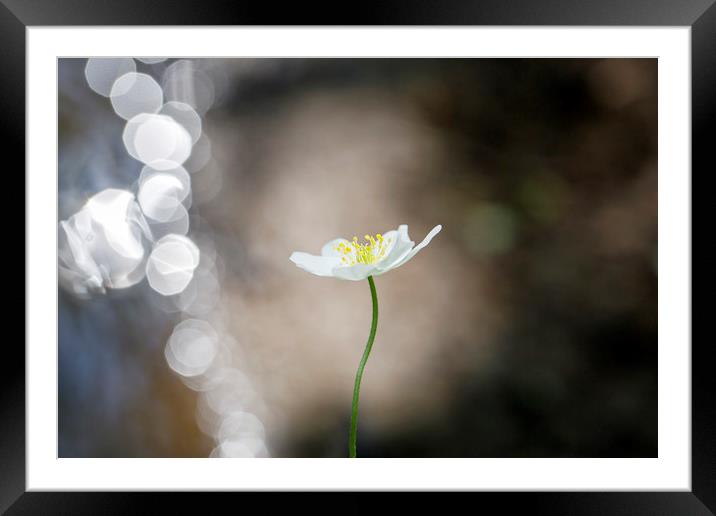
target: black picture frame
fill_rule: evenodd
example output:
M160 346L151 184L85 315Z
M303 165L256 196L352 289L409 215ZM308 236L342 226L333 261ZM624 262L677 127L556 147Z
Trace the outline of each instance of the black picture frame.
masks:
M319 3L262 3L237 0L121 0L0 0L0 111L2 115L3 155L24 170L25 158L25 30L27 26L130 25L471 25L691 26L692 119L692 173L713 174L709 151L713 144L709 136L716 133L716 0L498 0L384 1L323 5ZM692 339L692 488L691 492L488 493L466 494L477 511L484 512L485 506L498 506L502 512L518 508L551 514L716 514L716 382L710 370L709 352L712 342ZM161 496L162 510L208 511L206 495L200 501L185 494L160 495L116 493L25 493L25 353L17 338L4 344L6 368L1 376L3 386L0 396L0 512L11 514L126 514L148 512L148 497ZM373 510L377 505L373 493L352 493L340 506L352 512ZM225 493L217 498L232 504L230 497L256 498L250 493ZM305 495L287 495L294 510L306 500ZM411 498L424 509L431 505L422 494Z

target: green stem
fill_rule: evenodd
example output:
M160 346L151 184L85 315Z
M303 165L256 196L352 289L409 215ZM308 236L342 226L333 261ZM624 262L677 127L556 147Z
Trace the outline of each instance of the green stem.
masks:
M354 459L357 455L356 450L357 423L360 388L363 371L371 351L377 328L378 314L378 306L377 295L373 277L369 275L368 280L371 292L373 313L370 331L367 343L356 373L352 405L351 422L349 440L349 457Z

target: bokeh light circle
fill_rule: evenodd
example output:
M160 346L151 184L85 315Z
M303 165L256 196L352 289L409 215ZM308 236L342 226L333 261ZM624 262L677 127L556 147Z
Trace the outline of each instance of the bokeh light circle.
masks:
M229 414L223 419L216 435L217 439L222 440L235 439L258 438L263 439L265 435L265 428L261 421L252 413L243 411L238 411Z
M181 184L187 196L191 191L191 180L190 176L184 167L171 161L163 162L156 161L150 165L145 165L142 169L138 181L139 189L146 181L159 174L167 174L175 177Z
M267 457L268 453L264 441L257 438L249 438L240 440L227 440L220 443L210 454L210 458L244 458Z
M197 68L193 62L188 60L179 60L169 66L165 71L163 77L163 87L167 101L183 102L190 105L201 115L205 114L212 105L215 98L214 84L209 76Z
M166 170L182 165L190 155L192 146L191 137L187 131L171 117L164 115L141 113L129 120L125 126L123 134L123 140L128 153L136 159L157 169Z
M188 238L182 235L171 234L163 237L156 243L147 261L146 270L147 279L152 289L163 295L173 295L182 292L190 282L200 259L200 252L197 246Z
M113 108L118 115L124 119L128 120L142 113L156 113L161 109L163 102L163 93L159 84L150 76L146 74L133 72L129 72L119 77L112 86L110 93L110 97Z
M180 205L188 198L191 191L189 174L180 166L165 170L159 170L147 165L143 169L139 179L139 185L137 198L143 213L153 221L162 222L168 222L175 219Z
M217 379L215 388L205 393L207 403L212 410L217 414L228 414L233 412L244 411L253 404L257 397L249 379L244 373L237 369L228 368L217 373Z
M87 60L85 68L85 77L90 88L97 93L105 97L109 97L113 86L119 77L136 71L136 65L133 59L129 58L91 58Z
M192 106L183 102L171 101L164 104L159 111L159 114L170 116L188 132L191 138L192 145L198 141L202 133L202 122L201 118L197 113Z
M197 376L205 372L212 364L218 352L219 342L217 333L208 322L196 319L188 319L183 321L176 326L165 347L165 357L170 368L180 375L187 377Z

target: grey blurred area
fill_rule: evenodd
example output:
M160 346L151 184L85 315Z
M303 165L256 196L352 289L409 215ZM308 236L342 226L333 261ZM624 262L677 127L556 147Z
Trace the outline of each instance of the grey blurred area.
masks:
M230 361L250 382L256 414L264 429L267 454L273 457L345 457L354 376L372 317L368 284L311 276L287 260L293 250L317 253L328 239L385 232L405 223L416 242L438 223L444 230L410 263L376 279L380 312L377 337L363 380L358 437L360 457L657 457L657 59L195 59L193 64L212 81L213 103L203 114L203 131L211 143L211 159L191 174L190 236L203 250L211 248L218 292L201 316L220 327ZM63 457L209 457L216 445L205 411L206 391L187 384L168 365L164 350L175 326L186 316L144 282L84 298L59 288L59 455ZM87 85L83 58L59 61L59 220L68 218L104 188L132 189L143 167L122 146L124 121ZM137 70L159 79L175 59L154 63L137 62Z

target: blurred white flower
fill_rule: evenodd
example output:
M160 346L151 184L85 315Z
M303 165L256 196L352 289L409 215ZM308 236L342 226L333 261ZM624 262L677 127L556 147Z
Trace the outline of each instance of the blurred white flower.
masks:
M122 289L133 285L144 279L144 266L152 236L151 232L133 194L125 190L106 189L91 197L81 209L66 221L60 221L58 239L59 283L82 298L94 292L104 292L105 288Z
M435 226L417 247L410 239L407 225L400 225L398 229L373 236L365 235L365 243L360 243L355 236L352 241L341 238L333 239L322 247L320 256L302 252L293 252L290 258L297 266L315 275L333 277L346 280L357 281L364 280L370 276L378 276L402 265L411 259L423 248L427 246L435 235L442 229L441 225Z

